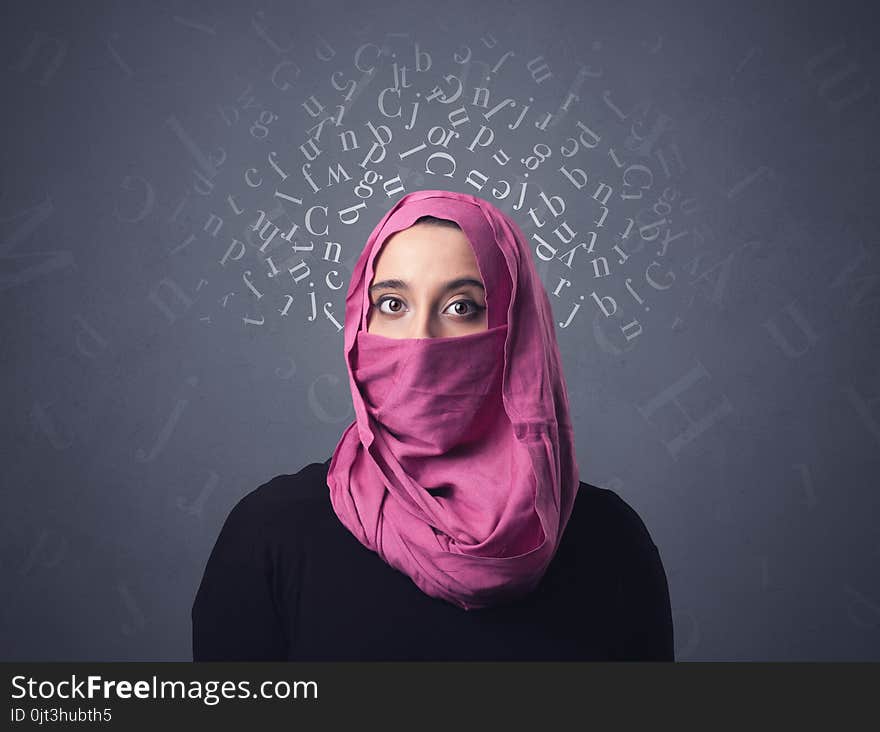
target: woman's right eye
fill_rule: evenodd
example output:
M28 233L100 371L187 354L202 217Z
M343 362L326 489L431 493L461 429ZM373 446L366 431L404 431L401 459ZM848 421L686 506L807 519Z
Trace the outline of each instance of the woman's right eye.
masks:
M383 313L388 314L395 314L400 312L401 308L393 309L389 312L388 310L383 310L382 305L388 302L392 302L399 303L402 305L402 301L395 297L383 297L376 303L376 307Z

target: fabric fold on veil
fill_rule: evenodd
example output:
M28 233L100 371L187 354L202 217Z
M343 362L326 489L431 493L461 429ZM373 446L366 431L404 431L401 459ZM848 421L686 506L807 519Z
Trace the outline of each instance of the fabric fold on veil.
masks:
M345 306L344 351L355 414L333 453L327 478L332 506L341 523L365 546L408 577L425 593L469 611L512 601L534 590L557 550L580 484L568 398L549 300L523 234L514 221L489 202L469 194L426 189L404 195L378 222L358 259L349 284ZM471 243L486 290L488 329L459 337L396 339L367 332L368 288L373 279L375 261L386 239L426 214L456 221Z

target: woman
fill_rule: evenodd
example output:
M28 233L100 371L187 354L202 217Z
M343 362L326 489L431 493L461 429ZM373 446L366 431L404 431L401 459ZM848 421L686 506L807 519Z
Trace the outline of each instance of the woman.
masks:
M344 347L355 415L329 460L271 480L243 497L229 514L210 557L192 609L194 660L673 660L673 632L666 576L656 547L639 516L613 492L579 481L569 407L550 305L521 229L491 203L467 194L432 190L412 192L399 200L376 225L354 269L346 298Z

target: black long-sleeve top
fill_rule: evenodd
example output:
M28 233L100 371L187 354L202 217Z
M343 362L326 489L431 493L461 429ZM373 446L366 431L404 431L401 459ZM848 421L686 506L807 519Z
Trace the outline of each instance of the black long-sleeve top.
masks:
M581 482L571 517L558 550L537 589L515 603L468 611L423 593L410 579L360 543L334 514L326 481L330 461L310 464L294 475L280 475L246 494L230 511L208 560L192 606L192 648L194 661L228 660L673 660L673 628L666 575L656 546L636 512L613 491Z

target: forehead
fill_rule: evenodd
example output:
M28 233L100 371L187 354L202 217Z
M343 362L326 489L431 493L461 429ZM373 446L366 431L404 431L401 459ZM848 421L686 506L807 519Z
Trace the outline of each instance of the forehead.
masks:
M478 267L471 243L463 231L452 227L421 223L395 233L388 237L377 254L375 262L376 273L392 268L413 271L438 268L444 269L448 266L467 266Z

